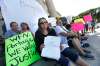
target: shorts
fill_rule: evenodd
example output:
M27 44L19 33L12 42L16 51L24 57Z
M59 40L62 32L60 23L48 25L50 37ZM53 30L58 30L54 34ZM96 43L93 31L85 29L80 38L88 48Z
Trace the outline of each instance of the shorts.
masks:
M76 62L77 61L79 57L78 53L74 51L74 50L70 48L66 48L65 50L61 52L62 56L63 54L64 56L69 58L72 62Z

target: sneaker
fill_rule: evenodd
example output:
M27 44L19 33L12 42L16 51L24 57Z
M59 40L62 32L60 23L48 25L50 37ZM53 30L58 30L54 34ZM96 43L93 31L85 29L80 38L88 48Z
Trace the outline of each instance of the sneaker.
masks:
M87 38L89 37L84 37L80 39L83 41L89 39Z
M81 56L84 57L84 58L94 60L96 58L92 55L88 54L85 54Z
M86 50L84 50L85 53L90 54L91 52L92 51Z
M90 44L89 43L85 43L81 46L84 48L90 47Z

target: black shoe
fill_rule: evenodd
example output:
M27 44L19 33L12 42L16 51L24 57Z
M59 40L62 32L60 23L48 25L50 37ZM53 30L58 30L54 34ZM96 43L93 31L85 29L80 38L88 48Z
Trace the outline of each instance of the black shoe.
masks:
M89 39L87 38L89 37L84 37L80 39L83 41Z
M84 57L84 58L94 60L96 58L92 55L88 54L85 54L81 56Z
M92 51L86 50L84 50L85 53L90 54L91 52Z
M81 46L84 48L90 47L90 44L89 43L85 43Z

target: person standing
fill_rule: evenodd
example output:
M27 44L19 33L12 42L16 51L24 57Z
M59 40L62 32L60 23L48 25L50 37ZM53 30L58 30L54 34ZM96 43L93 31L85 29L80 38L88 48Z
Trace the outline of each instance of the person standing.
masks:
M92 29L92 33L96 32L95 31L95 22L94 19L91 23Z
M88 32L91 32L92 31L92 27L91 22L88 21L87 24L88 22Z
M87 34L88 30L88 22L85 22L85 27L84 32L86 32Z

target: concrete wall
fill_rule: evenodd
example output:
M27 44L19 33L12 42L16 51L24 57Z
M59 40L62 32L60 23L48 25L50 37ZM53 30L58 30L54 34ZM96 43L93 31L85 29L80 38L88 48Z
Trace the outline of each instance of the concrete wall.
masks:
M56 9L52 0L37 0L37 2L39 2L46 12L46 14L47 12L49 16L54 17L60 16L60 15L56 10Z
M3 33L2 28L2 26L4 22L2 19L3 18L1 13L1 9L0 12L0 35L4 34Z
M48 15L48 16L55 17L60 16L60 15L56 10L52 0L37 0L38 3L39 1L39 3L43 8ZM3 18L1 13L1 9L0 12L0 34L1 36L3 32L2 31L2 26L4 22L2 19Z

